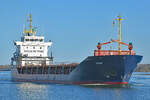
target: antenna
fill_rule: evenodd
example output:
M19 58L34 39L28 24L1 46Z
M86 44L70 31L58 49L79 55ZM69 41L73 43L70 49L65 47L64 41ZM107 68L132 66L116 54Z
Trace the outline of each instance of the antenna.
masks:
M112 22L113 28L113 33L114 33L115 21L113 19L113 24Z

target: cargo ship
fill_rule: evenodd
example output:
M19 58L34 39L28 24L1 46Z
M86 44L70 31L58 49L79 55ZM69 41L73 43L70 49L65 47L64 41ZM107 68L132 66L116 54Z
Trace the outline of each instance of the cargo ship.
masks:
M136 55L135 51L132 51L133 47L132 43L127 44L121 41L121 21L123 20L121 16L118 16L116 20L119 22L119 38L118 40L114 40L112 39L108 42L102 43L98 43L97 46L97 50L94 50L94 52L93 56L89 56L85 59L79 63L64 64L55 64L53 61L53 55L48 51L50 50L52 45L52 41L45 42L44 40L44 36L37 36L36 33L36 29L32 27L32 16L30 13L28 23L29 21L29 25L28 29L25 28L24 34L21 38L21 41L14 41L14 44L16 48L16 50L13 55L11 59L12 73L12 81L31 82L51 83L58 84L80 84L80 85L84 84L88 85L93 84L128 84L130 78L132 74L138 63L142 60L142 56L138 55ZM102 50L102 46L111 43L118 43L119 47L118 46L118 50ZM128 49L129 50L121 50L121 45L126 45Z

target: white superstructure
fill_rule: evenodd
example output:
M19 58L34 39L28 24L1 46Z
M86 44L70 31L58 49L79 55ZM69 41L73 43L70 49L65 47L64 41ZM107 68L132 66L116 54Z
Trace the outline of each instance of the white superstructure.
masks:
M51 47L52 43L51 41L47 42L44 41L44 36L36 36L36 31L33 27L32 29L32 23L31 25L32 20L32 16L30 14L30 20L29 18L30 24L30 29L28 30L25 29L24 34L21 38L21 41L14 41L14 45L16 46L16 52L15 52L13 57L12 60L12 65L15 61L16 65L24 66L29 65L47 65L52 64L53 58L51 54L51 57L49 57L48 52L49 48Z

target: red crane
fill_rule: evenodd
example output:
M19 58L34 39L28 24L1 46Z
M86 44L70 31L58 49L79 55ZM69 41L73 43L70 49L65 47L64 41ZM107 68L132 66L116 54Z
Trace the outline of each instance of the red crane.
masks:
M100 56L101 49L103 45L109 44L115 42L117 42L118 44L119 40L115 40L111 39L112 40L104 43L98 43L97 47L98 49L99 54ZM121 42L122 45L124 45L128 46L129 52L131 55L131 49L132 51L133 47L132 43L126 44L128 43Z

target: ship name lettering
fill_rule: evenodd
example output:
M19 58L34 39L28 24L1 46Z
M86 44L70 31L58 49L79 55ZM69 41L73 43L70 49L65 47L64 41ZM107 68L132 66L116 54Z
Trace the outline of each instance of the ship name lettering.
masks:
M103 64L103 62L96 62L96 64Z

